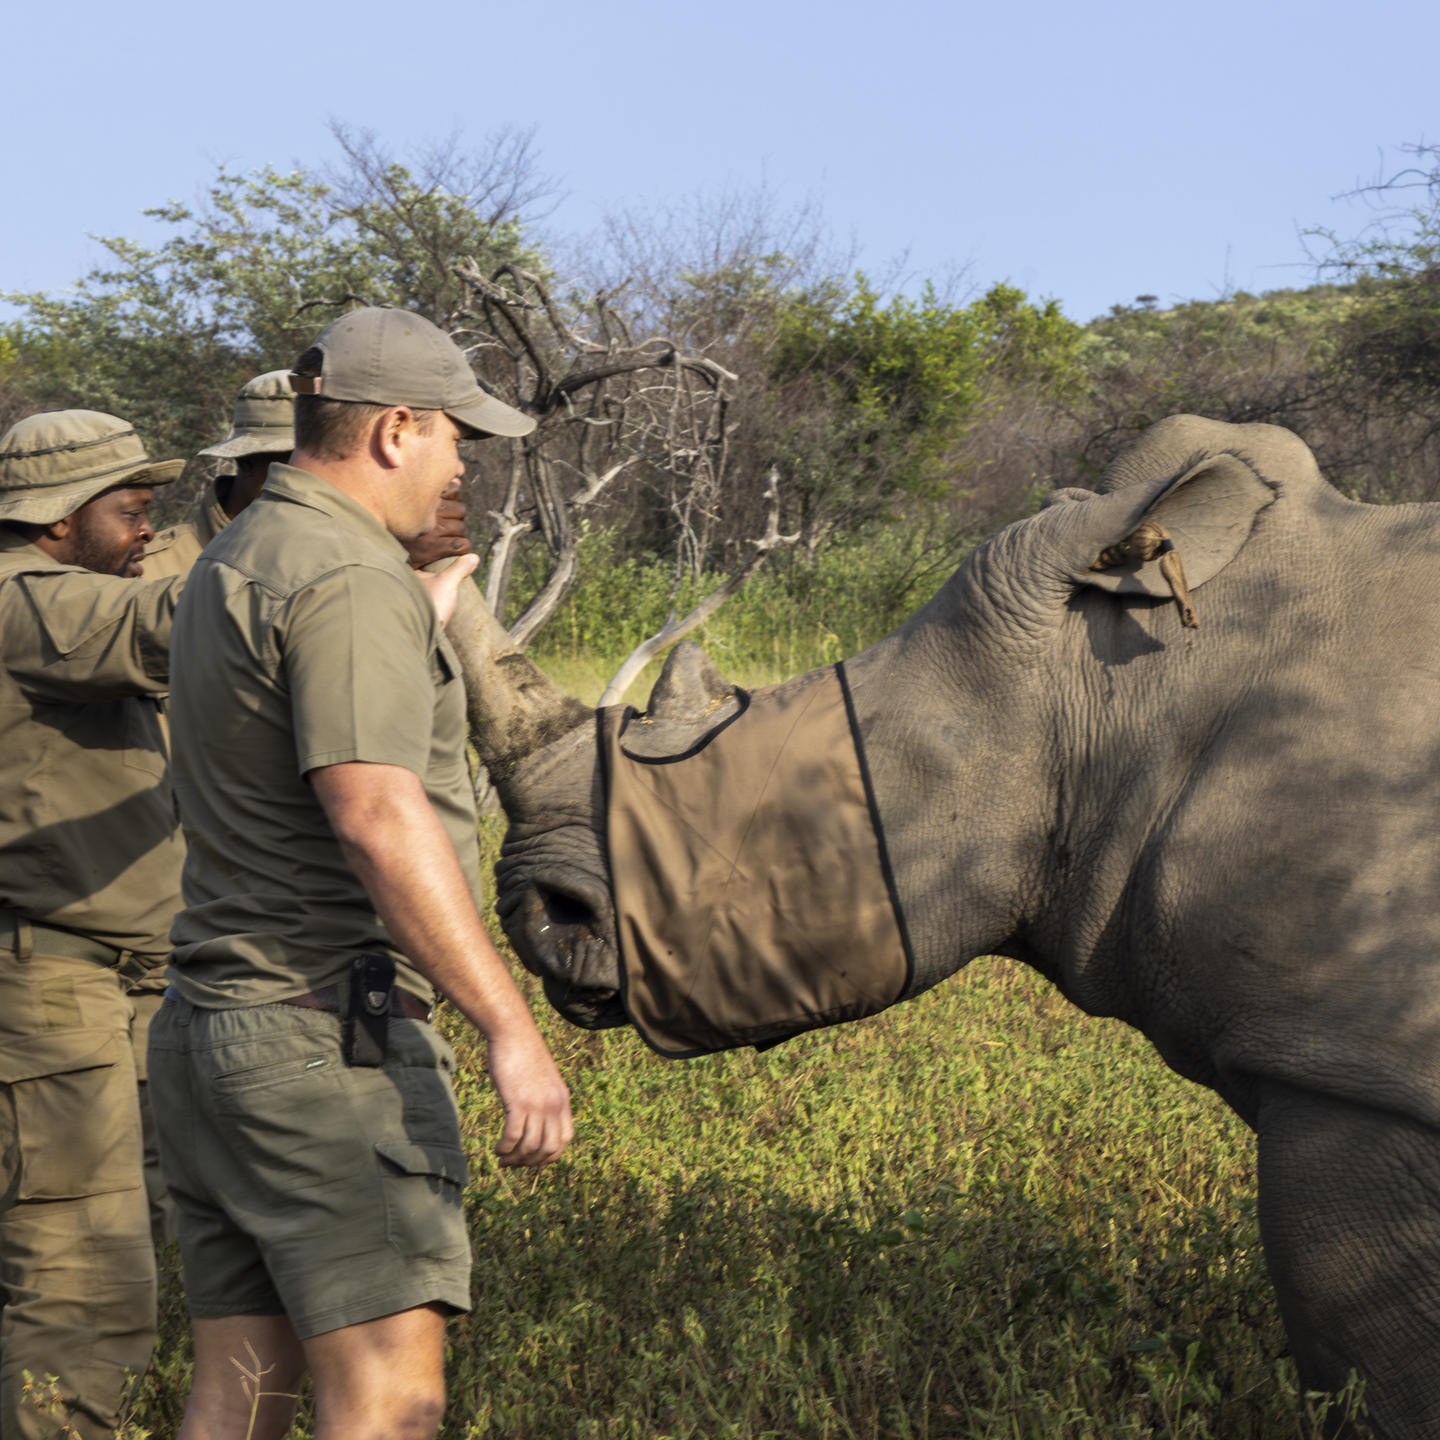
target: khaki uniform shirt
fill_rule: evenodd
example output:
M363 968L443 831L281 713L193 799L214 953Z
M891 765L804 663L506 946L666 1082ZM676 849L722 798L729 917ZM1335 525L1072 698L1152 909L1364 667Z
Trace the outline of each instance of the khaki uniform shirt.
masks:
M148 580L187 574L204 547L231 522L220 501L216 484L212 482L208 487L192 521L178 524L158 533L146 548L143 566L144 578Z
M421 777L478 901L477 822L465 748L467 714L458 662L402 547L368 512L334 486L293 466L274 464L262 495L213 541L195 564L173 634L174 771L188 845L171 976L184 997L199 1006L222 1007L272 1002L341 980L357 952L387 951L399 961L399 984L428 1000L431 987L392 946L363 886L346 861L306 775L315 768L352 761L399 765Z
M126 579L59 564L12 530L0 525L0 893L0 905L33 922L74 931L159 962L167 952L169 924L178 905L182 846L154 699L168 687L171 620L183 581Z

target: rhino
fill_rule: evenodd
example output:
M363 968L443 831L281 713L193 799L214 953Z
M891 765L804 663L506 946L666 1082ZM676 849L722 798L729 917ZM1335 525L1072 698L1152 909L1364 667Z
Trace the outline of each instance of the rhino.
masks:
M1371 1426L1387 1440L1440 1436L1440 698L1440 506L1357 504L1327 484L1306 444L1280 427L1174 416L1155 424L1108 466L1095 492L1066 489L974 550L928 605L845 665L914 962L901 999L924 992L979 955L999 954L1033 966L1084 1011L1137 1026L1174 1071L1217 1092L1257 1134L1260 1235L1292 1351L1307 1388L1338 1391L1354 1371L1363 1381ZM625 1024L613 886L607 867L595 713L555 687L472 597L450 626L467 678L473 735L510 822L496 873L498 912L515 949L562 1015L586 1028ZM734 691L695 647L674 651L644 716L655 745L677 752L734 704ZM1183 563L1192 611L1187 624L1154 555L1125 545L1142 525L1160 526Z

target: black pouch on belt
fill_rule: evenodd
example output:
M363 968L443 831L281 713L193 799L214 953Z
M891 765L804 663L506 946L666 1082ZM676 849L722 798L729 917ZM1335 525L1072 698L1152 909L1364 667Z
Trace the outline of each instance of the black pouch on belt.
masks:
M342 1033L342 1053L346 1064L355 1067L377 1067L383 1064L386 1055L388 1022L396 970L393 958L382 954L360 954L352 960L346 1010Z

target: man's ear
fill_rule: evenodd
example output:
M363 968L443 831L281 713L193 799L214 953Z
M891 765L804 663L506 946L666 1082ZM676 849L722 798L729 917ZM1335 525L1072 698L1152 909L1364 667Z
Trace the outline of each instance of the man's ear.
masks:
M404 461L405 457L402 453L407 432L413 428L416 416L408 406L397 406L386 409L377 419L371 436L376 458L389 469L398 468Z
M1104 495L1071 490L1059 492L1038 518L1047 525L1048 552L1070 586L1086 585L1116 593L1170 599L1174 590L1160 568L1162 556L1094 569L1103 551L1119 545L1146 521L1162 526L1181 561L1190 590L1197 589L1231 562L1249 539L1257 515L1274 500L1274 490L1245 459L1228 452L1200 458L1179 473L1143 481Z

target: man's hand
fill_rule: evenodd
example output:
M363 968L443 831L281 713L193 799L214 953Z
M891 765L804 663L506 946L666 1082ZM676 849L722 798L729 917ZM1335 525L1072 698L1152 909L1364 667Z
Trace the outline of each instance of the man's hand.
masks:
M442 494L437 510L436 526L413 540L404 542L410 565L417 570L437 560L463 554L471 549L465 526L466 508L462 500L460 482L454 481Z
M528 1032L524 1029L491 1037L488 1042L488 1069L505 1111L505 1126L495 1149L502 1166L542 1167L558 1157L569 1144L573 1133L569 1091L539 1033L531 1027Z
M418 577L430 593L430 597L442 626L447 625L455 612L460 584L469 582L479 563L479 557L472 553L462 557L438 571L419 571Z

